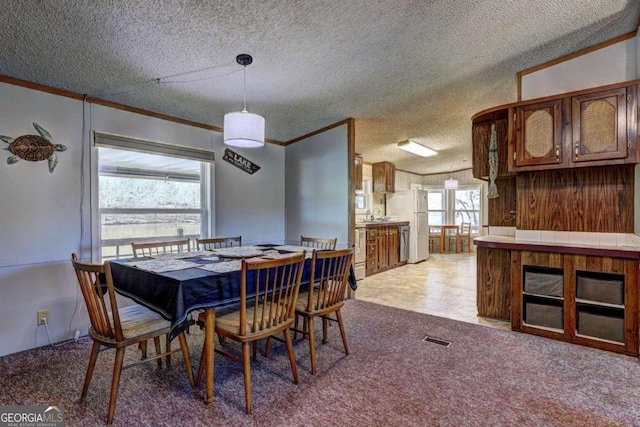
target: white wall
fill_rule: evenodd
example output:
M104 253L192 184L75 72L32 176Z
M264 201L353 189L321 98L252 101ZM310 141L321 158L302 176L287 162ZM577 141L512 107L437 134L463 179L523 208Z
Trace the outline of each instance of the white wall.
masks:
M85 334L89 323L79 290L77 280L69 261L72 251L89 258L97 224L91 222L91 148L89 134L92 129L157 141L214 149L216 153L215 184L212 194L216 204L215 233L219 235L241 234L246 242L284 239L285 210L284 147L269 145L257 150L235 150L262 167L252 176L222 160L224 150L220 133L205 130L97 105L87 106L83 115L83 102L31 89L0 83L0 134L13 137L36 133L31 123L35 121L50 132L55 142L67 145L67 151L58 153L58 165L54 173L50 175L46 162L19 162L13 165L6 164L9 151L3 151L0 160L0 243L0 356L48 344L49 340L44 327L37 327L36 312L40 309L50 309L50 334L53 342L72 338L76 328Z
M215 173L216 189L216 236L224 236L243 235L243 244L285 240L285 147L265 143L264 148L252 149L231 148L236 152L262 168L251 175L223 160L224 151L221 133L215 135L214 144L216 152L216 169Z
M54 340L70 338L77 327L87 323L86 317L74 316L78 290L77 280L69 262L70 254L81 247L80 237L81 221L80 207L81 195L82 117L82 102L7 84L0 84L0 134L16 137L27 134L37 134L31 123L36 122L51 133L54 142L66 145L67 151L57 153L59 163L53 174L49 173L46 161L32 162L22 161L8 166L9 151L1 151L0 166L0 256L0 355L47 344L48 340L44 327L37 328L36 315L37 309L50 308L51 333Z
M639 77L637 36L620 42L534 72L523 76L521 84L522 92L522 100L530 99L600 86L624 81L633 80Z
M286 147L286 240L299 241L301 235L320 237L337 237L339 246L348 246L348 230L349 224L348 209L349 197L348 160L348 125L344 124L290 145Z

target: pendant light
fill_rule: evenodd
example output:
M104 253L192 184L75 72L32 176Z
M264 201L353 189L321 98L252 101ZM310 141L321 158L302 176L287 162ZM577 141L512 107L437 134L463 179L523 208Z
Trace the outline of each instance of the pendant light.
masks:
M445 189L457 189L458 187L458 182L457 180L452 178L452 167L451 165L450 179L445 180L444 185Z
M233 147L252 148L264 146L265 124L265 119L261 116L257 114L249 113L246 108L246 66L252 64L252 57L247 54L241 54L236 57L237 63L243 66L243 111L227 113L224 116L223 136L225 144Z

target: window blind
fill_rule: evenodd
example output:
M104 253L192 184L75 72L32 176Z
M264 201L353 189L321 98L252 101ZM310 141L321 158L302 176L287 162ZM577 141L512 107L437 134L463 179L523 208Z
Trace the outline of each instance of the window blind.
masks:
M214 162L215 158L213 150L209 150L190 147L136 138L114 134L94 131L94 146L98 147L117 148L148 153L162 154L173 157L206 162Z

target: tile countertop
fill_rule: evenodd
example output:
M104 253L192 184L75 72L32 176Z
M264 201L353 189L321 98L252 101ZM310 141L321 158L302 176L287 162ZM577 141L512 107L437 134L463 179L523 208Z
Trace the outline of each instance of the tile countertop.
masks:
M368 228L386 226L400 226L409 225L409 221L374 221L372 222L359 222L355 224L356 229L357 228Z
M627 246L611 244L576 243L572 243L541 241L535 241L519 239L513 236L493 235L487 235L474 238L474 244L479 247L493 248L498 249L523 250L546 252L551 252L573 254L577 254L623 258L640 259L640 246Z

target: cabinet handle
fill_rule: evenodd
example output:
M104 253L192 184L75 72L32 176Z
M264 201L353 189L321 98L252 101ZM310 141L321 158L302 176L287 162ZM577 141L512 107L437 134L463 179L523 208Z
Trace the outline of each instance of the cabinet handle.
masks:
M556 145L555 156L556 154L556 160L559 161L560 151L559 145Z
M579 152L579 144L576 144L574 150L576 160L577 158L578 160Z

